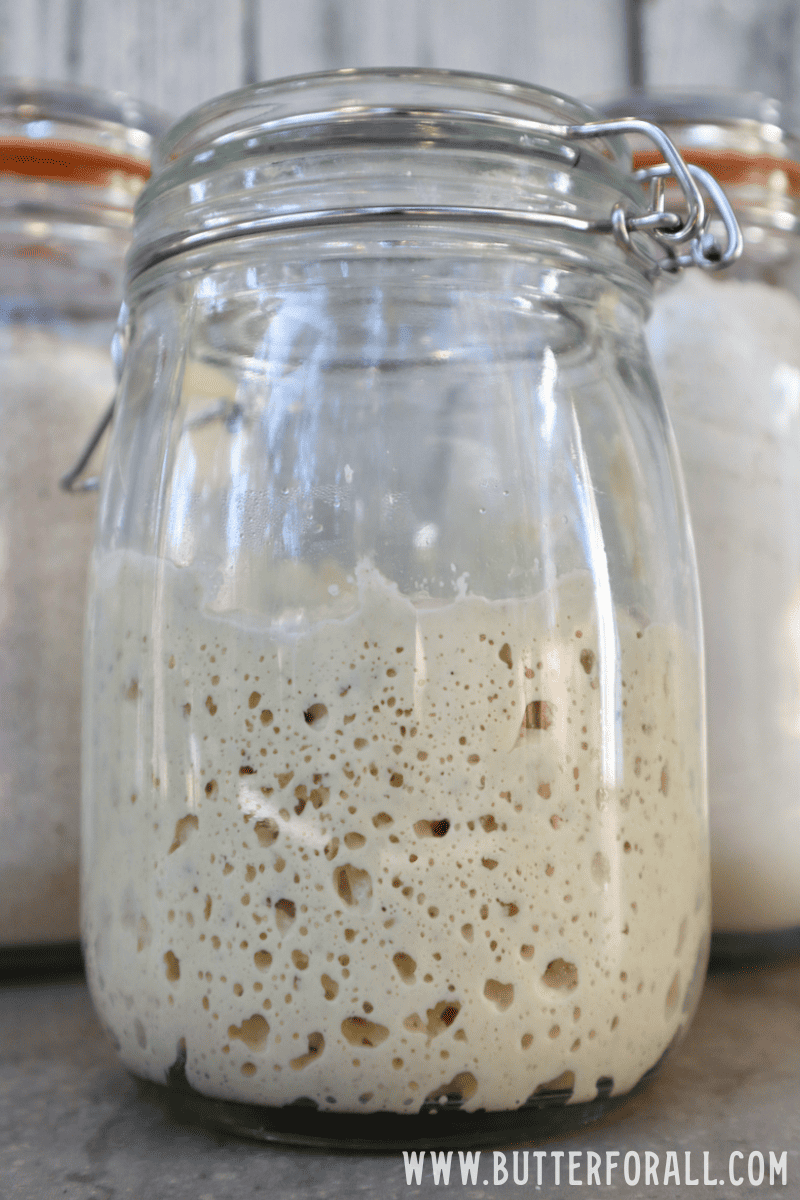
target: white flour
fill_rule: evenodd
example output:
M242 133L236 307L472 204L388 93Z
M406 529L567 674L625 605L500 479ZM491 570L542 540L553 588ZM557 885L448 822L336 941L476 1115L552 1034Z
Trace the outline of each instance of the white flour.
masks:
M787 291L756 282L710 279L694 270L658 299L647 335L664 397L672 417L683 462L698 555L704 616L707 668L713 912L715 929L726 931L760 931L800 926L800 305Z
M85 578L97 507L92 495L68 496L58 489L58 479L76 457L113 391L113 371L108 350L81 344L68 333L26 325L0 326L0 361L2 365L2 409L0 416L0 690L0 945L37 944L78 938L78 865L80 716Z

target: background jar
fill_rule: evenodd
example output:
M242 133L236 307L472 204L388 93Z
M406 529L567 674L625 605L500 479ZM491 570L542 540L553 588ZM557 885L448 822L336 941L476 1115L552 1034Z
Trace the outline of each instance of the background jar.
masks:
M93 496L64 497L57 484L114 391L110 341L122 294L122 262L129 243L133 203L148 173L151 136L163 121L124 97L49 85L5 83L0 90L0 371L4 395L0 422L0 692L3 714L0 724L0 944L14 961L55 960L78 954L78 870L80 702L85 577L96 512Z
M644 211L619 140L573 144L563 130L588 114L562 97L503 81L433 72L350 72L255 87L196 111L164 140L152 181L138 204L129 287L128 350L106 470L91 578L84 741L84 939L93 1000L129 1068L171 1087L204 1116L260 1136L386 1144L493 1136L587 1118L636 1086L681 1034L698 997L708 945L708 895L701 659L695 570L672 438L651 377L641 330L651 290L641 266L609 233L615 203Z
M744 254L731 270L712 275L692 272L658 295L647 334L659 381L674 424L684 468L699 563L706 645L714 953L732 957L800 949L800 468L800 240L799 236L800 146L778 102L759 95L679 95L634 98L611 107L616 114L632 109L664 125L687 159L707 168L723 183L742 227ZM649 162L650 152L640 146L638 161Z

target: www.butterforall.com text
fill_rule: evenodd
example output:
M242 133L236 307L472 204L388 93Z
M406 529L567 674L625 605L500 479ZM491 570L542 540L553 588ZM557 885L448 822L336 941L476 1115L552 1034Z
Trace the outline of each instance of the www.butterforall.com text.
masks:
M651 1151L606 1151L604 1155L593 1151L522 1150L482 1152L403 1152L406 1183L419 1185L428 1173L436 1186L498 1186L552 1183L573 1186L593 1185L600 1187L649 1185L671 1187L683 1184L713 1186L718 1184L786 1187L788 1182L787 1151L732 1151L726 1162L713 1163L711 1151L703 1151L701 1156L689 1151L669 1150L662 1154Z

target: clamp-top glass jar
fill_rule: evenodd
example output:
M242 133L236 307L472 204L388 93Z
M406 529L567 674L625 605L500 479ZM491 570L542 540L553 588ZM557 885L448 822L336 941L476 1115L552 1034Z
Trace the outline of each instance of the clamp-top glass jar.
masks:
M0 527L0 956L13 966L71 961L79 966L78 860L82 635L87 567L96 519L95 497L81 496L68 504L58 490L59 477L114 391L114 377L109 345L122 296L124 257L129 246L134 202L149 172L149 152L153 135L167 127L164 118L120 94L43 83L6 81L0 87Z
M657 296L648 332L650 348L681 453L698 552L706 644L714 954L738 958L800 950L800 669L798 651L800 600L800 318L800 144L778 102L759 95L677 93L643 97L614 105L615 111L641 111L664 126L687 159L707 168L724 182L742 229L744 252L732 270L710 278L697 271ZM642 144L633 155L645 164L652 155Z
M649 226L698 247L703 212L683 230L668 213L650 217L620 140L571 100L505 81L439 72L339 72L255 87L197 110L170 134L137 212L128 296L127 354L103 488L89 612L84 791L84 939L94 1002L133 1072L173 1087L206 1116L259 1136L388 1145L480 1138L592 1116L637 1085L685 1028L698 997L707 951L709 905L700 637L694 561L672 440L651 376L641 331L650 296Z

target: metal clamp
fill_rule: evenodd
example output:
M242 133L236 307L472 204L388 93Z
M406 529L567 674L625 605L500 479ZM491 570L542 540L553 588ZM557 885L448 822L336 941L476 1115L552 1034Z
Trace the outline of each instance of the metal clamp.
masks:
M706 270L720 270L736 260L742 254L743 240L735 215L723 190L714 177L697 165L685 162L678 149L662 129L650 122L636 119L614 119L572 127L572 135L579 138L631 133L649 138L664 158L664 162L636 171L633 176L636 181L651 184L650 210L645 214L632 217L619 202L612 211L611 224L614 240L638 261L648 275L655 276L662 272L673 274L692 264ZM666 210L664 183L668 177L674 178L681 191L685 207L683 214ZM710 214L705 205L701 188L706 192L722 222L726 242L721 246L708 229ZM647 232L664 253L653 256L632 240L633 232ZM677 248L686 242L689 247L681 254Z
M99 475L81 479L82 474L90 462L101 439L112 419L116 403L117 391L122 374L127 346L128 305L123 301L120 309L111 343L111 355L114 368L116 388L114 395L91 434L83 450L75 463L59 480L59 485L64 491L74 494L96 491L99 489Z
M687 163L687 169L696 182L701 185L711 200L722 223L725 234L725 243L721 248L715 237L704 228L691 242L688 253L674 255L663 262L661 269L667 272L676 272L685 267L695 265L704 270L715 271L724 268L740 257L743 247L742 233L726 195L714 176L697 164ZM673 174L668 163L662 163L636 171L633 177L641 182L651 182L652 203L660 209L664 207L664 182Z
M658 181L666 175L674 178L682 194L683 208L681 213L664 210L663 191L657 186L649 211L631 214L620 201L607 218L594 220L550 212L454 205L357 206L275 213L251 219L169 236L134 253L130 261L130 279L178 253L201 250L225 240L318 226L399 220L416 223L492 220L499 223L545 227L594 234L611 234L622 248L632 255L651 278L661 272L674 273L685 266L696 265L708 270L726 266L741 253L741 241L735 217L722 189L701 169L686 163L668 135L650 121L626 118L562 125L516 117L503 120L519 134L520 142L535 154L554 141L565 143L634 133L651 141L665 160L660 165L634 173L637 182ZM498 121L496 115L444 110L430 112L366 105L358 115L416 121L469 117L472 122L488 126ZM702 192L706 193L721 216L727 239L721 248L708 233L708 216ZM647 253L634 235L647 235L657 244L660 254ZM561 147L565 167L574 167L580 159L576 152L570 158Z
M673 175L683 194L686 207L685 216L664 213L663 207L657 207L640 217L626 215L625 226L629 234L639 230L647 232L663 243L682 243L700 235L705 226L706 214L702 195L689 168L671 139L657 126L648 121L624 118L565 127L565 136L580 139L625 134L638 134L652 141L663 158L665 173Z

